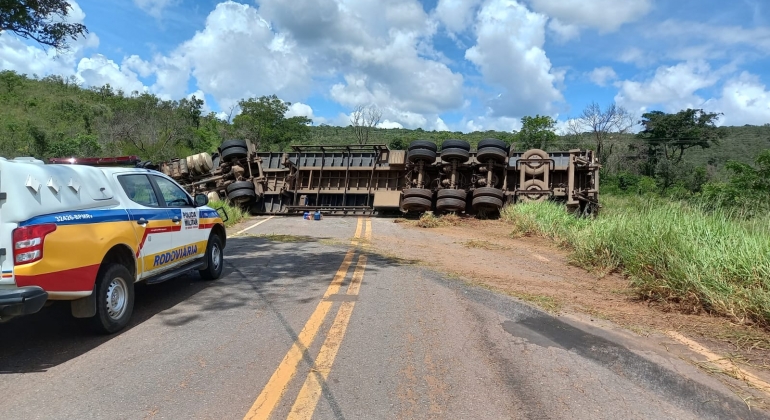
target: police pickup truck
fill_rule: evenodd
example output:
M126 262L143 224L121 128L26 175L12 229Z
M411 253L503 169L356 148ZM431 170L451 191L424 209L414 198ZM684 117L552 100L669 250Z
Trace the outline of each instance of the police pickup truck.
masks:
M33 158L0 159L0 322L39 311L47 302L58 300L70 301L72 316L88 319L99 332L112 333L124 329L133 313L135 282L158 283L195 269L204 280L218 279L222 272L226 233L223 221L217 211L207 206L208 198L204 194L192 197L171 178L155 170L132 167L105 167L77 164L48 164Z

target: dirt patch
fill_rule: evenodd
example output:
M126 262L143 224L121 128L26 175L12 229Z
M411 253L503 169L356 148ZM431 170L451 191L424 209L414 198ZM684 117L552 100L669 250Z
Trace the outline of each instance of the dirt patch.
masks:
M372 246L385 254L409 260L418 260L422 264L447 274L463 277L481 286L520 298L553 313L578 314L593 321L606 320L644 336L675 331L696 340L718 354L722 355L755 372L759 371L765 379L770 379L770 332L754 327L734 324L722 317L683 314L666 304L639 300L625 277L614 274L600 276L570 264L568 251L559 248L549 240L533 237L514 237L511 226L502 221L490 220L465 219L449 224L432 223L429 230L412 221L402 221L388 232L378 232Z

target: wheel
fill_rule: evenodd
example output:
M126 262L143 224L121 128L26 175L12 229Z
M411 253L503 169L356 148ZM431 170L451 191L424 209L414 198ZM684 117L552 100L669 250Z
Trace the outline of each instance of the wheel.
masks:
M499 210L503 205L503 200L495 197L487 196L478 196L473 199L472 203L472 207L477 210Z
M248 181L237 181L230 184L226 187L226 191L228 194L235 191L240 190L254 190L254 185L252 182Z
M467 141L454 139L449 139L442 142L442 150L457 148L462 149L466 151L470 151L470 145Z
M253 189L249 190L245 189L240 189L227 193L228 200L238 203L246 203L251 201L256 198L256 194Z
M219 278L222 272L224 263L223 262L224 256L222 248L222 241L218 234L212 233L209 238L205 257L208 263L208 268L199 271L200 276L205 280L214 280Z
M435 162L436 158L436 152L431 150L425 149L413 149L408 152L408 160L413 163L421 160L429 164Z
M536 191L543 191L548 189L548 188L544 181L535 179L534 179L523 182L525 183L519 188L523 190ZM548 194L533 194L529 195L525 193L519 194L519 200L523 202L540 202L544 201L548 198Z
M241 148L248 149L248 147L246 141L242 140L234 139L229 139L231 140L226 140L222 142L219 148L222 151L229 148L233 147L237 147Z
M498 139L490 138L480 140L477 146L478 150L490 147L497 148L503 151L507 154L509 150L508 145L504 142Z
M503 199L504 193L502 190L490 187L482 187L476 188L473 192L473 197L475 198L484 196L495 197L493 198Z
M443 198L437 200L436 208L440 211L450 211L459 212L465 210L466 206L465 200L461 200L456 198Z
M480 163L486 163L490 159L497 163L505 162L507 158L507 153L499 148L493 147L486 147L484 148L480 148L477 153L476 158Z
M420 197L411 197L407 198L404 198L401 206L403 210L408 211L429 211L431 208L431 201L428 199Z
M248 148L234 146L227 149L223 150L222 149L221 160L226 161L230 161L247 157L248 153Z
M451 198L460 200L465 201L467 197L467 191L459 189L442 189L438 191L437 196L438 199L447 198Z
M117 263L109 263L100 268L95 287L96 314L91 319L92 327L98 332L105 334L110 334L118 331L126 327L133 312L134 298L134 278L126 267Z
M530 149L522 154L521 159L541 159L545 161L542 163L528 162L530 163L522 163L526 174L531 175L537 175L541 174L546 171L549 167L549 162L545 160L549 159L548 153L542 150L538 149Z
M426 140L416 140L412 142L408 147L408 151L416 150L421 149L429 150L435 152L439 149L434 142Z
M410 188L403 190L404 198L417 197L423 198L429 200L433 199L433 192L429 189Z
M457 160L462 163L466 162L469 158L469 151L464 149L456 148L450 148L446 149L442 149L441 156L442 160L446 161Z

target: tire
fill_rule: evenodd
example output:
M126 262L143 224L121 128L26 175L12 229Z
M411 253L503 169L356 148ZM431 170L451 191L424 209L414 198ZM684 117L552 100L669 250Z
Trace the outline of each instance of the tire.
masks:
M408 151L408 160L413 163L417 162L421 160L429 164L435 162L436 158L436 152L426 149L416 149Z
M438 151L438 146L433 142L426 140L416 140L412 142L408 147L408 151L423 149L433 151L434 153Z
M255 187L253 183L249 181L237 181L230 184L226 187L226 191L228 195L232 192L239 190L251 190L253 191Z
M508 145L504 142L498 139L492 138L487 138L480 141L477 146L478 150L490 147L497 148L505 152L506 156L509 150Z
M208 263L208 268L199 271L201 278L208 281L218 279L221 275L224 263L224 255L222 247L222 241L219 235L212 233L209 238L207 245L206 253L205 257Z
M256 199L256 193L252 190L240 189L227 194L228 200L239 203L244 203L249 202Z
M245 149L249 149L248 148L246 141L242 140L234 139L230 139L232 140L226 140L221 143L220 148L219 146L220 151L224 151L226 149L233 147L237 147Z
M96 305L96 315L90 319L93 328L98 332L104 334L111 334L121 330L127 326L133 312L134 300L134 278L126 267L117 263L108 263L99 270L94 290Z
M525 190L542 191L549 189L543 180L533 179L524 182L519 189ZM540 194L529 196L525 193L521 193L518 197L520 202L540 202L548 200L548 194Z
M486 147L478 150L476 157L476 160L480 163L487 163L489 159L497 163L505 162L507 158L507 153L499 148L493 147Z
M446 149L442 149L441 156L442 160L446 161L457 160L461 163L467 162L469 158L469 151L464 149L456 148L450 148Z
M472 207L477 210L497 210L501 209L503 205L503 201L498 198L487 196L478 196L473 199L472 203Z
M550 157L547 152L539 149L530 149L522 154L521 159L532 159L537 158L545 160L549 159ZM531 175L538 175L543 173L550 167L550 163L546 161L534 168L526 164L522 164L524 170L526 174Z
M470 145L467 141L454 139L449 139L442 142L442 151L448 149L462 149L466 151L470 151Z
M459 189L440 189L437 194L437 199L450 198L465 201L467 197L467 191Z
M504 192L500 189L489 187L482 187L476 188L473 192L473 196L475 200L475 198L485 196L497 198L502 200L504 196Z
M406 211L429 211L431 208L431 201L425 198L419 197L410 197L406 198L402 201L401 208Z
M404 198L417 197L423 198L428 200L432 200L433 196L432 190L428 189L411 188L403 190Z
M222 150L221 159L223 161L230 161L247 157L248 153L248 149L244 147L238 147L234 146L227 149Z
M219 153L214 153L212 156L212 161L213 169L215 169L219 167L220 165L220 158L221 160Z
M438 200L437 201L437 210L442 211L453 211L455 212L464 211L466 207L466 201L454 198L443 198Z

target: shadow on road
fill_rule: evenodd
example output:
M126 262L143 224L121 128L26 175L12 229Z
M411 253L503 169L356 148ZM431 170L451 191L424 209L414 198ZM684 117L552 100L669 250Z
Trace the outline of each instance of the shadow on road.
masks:
M152 318L159 320L163 328L181 328L203 318L216 316L217 312L236 310L247 305L260 305L274 312L290 311L298 303L308 303L321 297L343 259L347 247L325 246L316 242L321 238L307 238L300 242L281 242L257 237L229 238L226 250L225 271L220 279L212 282L203 281L195 271L158 285L137 284L134 311L130 325L119 333L107 336L95 334L84 319L76 319L71 316L69 302L56 302L35 314L15 319L0 326L0 374L42 372L85 354L105 343L128 332ZM369 265L366 272L376 271L376 267ZM295 337L298 332L286 331Z

